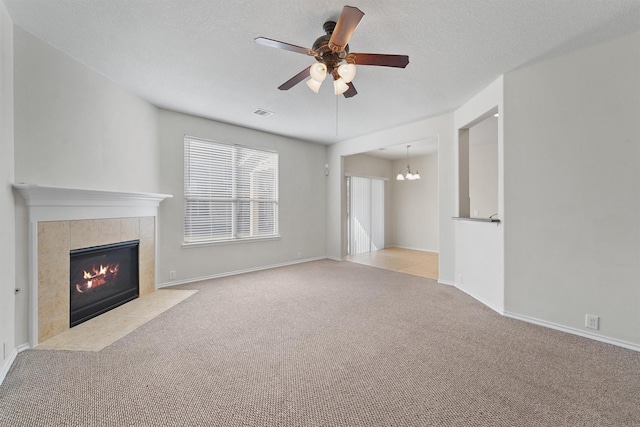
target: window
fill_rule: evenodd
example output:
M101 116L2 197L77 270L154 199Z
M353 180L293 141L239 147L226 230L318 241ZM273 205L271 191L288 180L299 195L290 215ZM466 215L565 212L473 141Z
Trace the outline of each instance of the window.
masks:
M184 137L184 169L185 173L184 186L184 240L185 244L235 241L278 236L278 153L199 139L191 137Z

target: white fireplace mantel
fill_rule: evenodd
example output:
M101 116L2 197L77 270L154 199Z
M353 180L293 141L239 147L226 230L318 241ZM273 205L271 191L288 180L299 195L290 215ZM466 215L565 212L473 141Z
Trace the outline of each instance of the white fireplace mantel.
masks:
M67 221L97 219L145 217L149 216L156 217L159 204L164 200L173 196L167 194L124 192L58 187L19 183L12 186L25 201L28 208L29 293L29 316L30 320L29 339L31 347L38 345L38 223L49 221Z
M13 187L19 192L29 208L29 214L30 222L37 221L76 220L84 219L151 215L155 216L160 202L173 196L168 194L124 192L45 186L33 184L14 184Z

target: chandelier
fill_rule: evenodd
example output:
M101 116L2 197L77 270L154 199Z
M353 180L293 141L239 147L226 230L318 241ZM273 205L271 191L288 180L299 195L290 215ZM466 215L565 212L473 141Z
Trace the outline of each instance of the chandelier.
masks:
M410 145L407 145L407 164L406 168L402 169L398 174L395 179L399 181L406 180L419 180L420 176L417 170L413 174L411 171L409 163L409 149Z

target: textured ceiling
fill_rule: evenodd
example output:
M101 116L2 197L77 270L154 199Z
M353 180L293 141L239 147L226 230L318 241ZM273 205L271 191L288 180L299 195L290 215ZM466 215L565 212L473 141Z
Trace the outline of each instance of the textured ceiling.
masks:
M322 23L338 18L344 2L323 0L312 2L297 0L255 2L196 0L5 0L15 24L29 31L159 107L320 143L329 144L454 110L501 75L527 63L609 39L640 29L640 0L413 0L409 1L365 0L352 4L366 13L350 42L351 52L409 54L410 64L404 69L360 65L354 82L359 94L349 99L334 96L328 83L315 95L302 83L285 92L276 87L312 63L312 57L256 45L252 39L261 36L307 47L323 34ZM257 107L276 113L268 118L252 114Z

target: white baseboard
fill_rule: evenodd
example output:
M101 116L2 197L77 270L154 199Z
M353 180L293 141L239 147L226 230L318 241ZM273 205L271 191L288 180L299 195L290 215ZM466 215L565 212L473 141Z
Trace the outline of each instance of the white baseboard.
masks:
M452 286L493 310L500 315L571 334L640 352L640 345L612 338L570 327L506 311L504 309L496 307L487 301L463 289L454 282L440 279L437 282L444 285ZM265 270L319 260L326 259L330 259L336 261L343 261L342 259L326 256L328 257L319 257L297 260L284 263L234 271L216 274L208 276L188 279L179 281L166 282L158 285L158 288L161 288L202 281L246 273ZM30 347L25 344L14 351L0 373L0 384L9 370L12 363L18 353Z
M10 354L8 359L5 362L0 371L0 384L2 384L4 380L15 360L15 359L19 353L30 348L28 344L24 344L19 346Z
M617 339L608 337L571 327L565 326L539 319L527 316L509 312L504 312L504 316L545 327L578 336L621 347L640 352L640 345Z
M479 297L468 291L462 288L457 284L454 283L453 286L460 291L470 296L484 305L501 315L504 315L505 313L503 308L499 308L495 306L491 303L484 299Z
M439 251L437 250L421 248L402 246L391 245L384 248L395 248L411 250L439 254Z
M227 272L206 276L181 280L166 282L158 284L158 289L178 285L191 283L225 277L241 274L265 270L281 267L303 263L325 259L328 257L315 257L313 258L301 259L283 263L246 269Z

